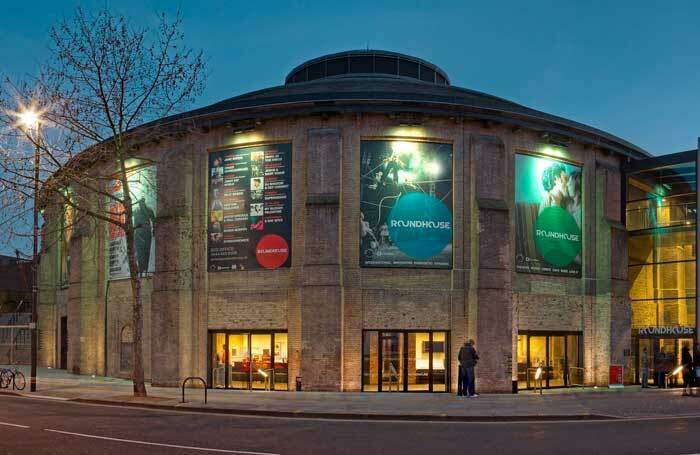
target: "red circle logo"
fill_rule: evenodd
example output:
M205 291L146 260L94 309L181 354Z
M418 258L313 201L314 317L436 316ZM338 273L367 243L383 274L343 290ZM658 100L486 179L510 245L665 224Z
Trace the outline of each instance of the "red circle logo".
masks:
M259 264L265 268L270 269L275 269L284 264L289 256L289 247L287 241L279 235L269 234L261 238L256 247L256 258Z

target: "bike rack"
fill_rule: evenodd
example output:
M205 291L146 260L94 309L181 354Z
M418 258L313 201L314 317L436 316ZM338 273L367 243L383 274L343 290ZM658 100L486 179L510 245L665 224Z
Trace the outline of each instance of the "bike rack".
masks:
M206 381L201 377L188 377L183 381L182 386L182 403L185 403L185 387L187 382L191 380L198 380L202 382L204 390L204 403L207 404L207 388Z

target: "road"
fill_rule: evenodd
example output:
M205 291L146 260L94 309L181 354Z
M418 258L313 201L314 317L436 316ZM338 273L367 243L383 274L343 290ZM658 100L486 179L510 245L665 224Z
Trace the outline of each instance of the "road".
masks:
M219 415L95 405L0 395L0 454L150 454L207 454L224 453L245 455L378 454L427 454L480 453L537 454L549 453L584 454L594 453L679 455L700 453L700 418L598 421L471 423L327 420Z

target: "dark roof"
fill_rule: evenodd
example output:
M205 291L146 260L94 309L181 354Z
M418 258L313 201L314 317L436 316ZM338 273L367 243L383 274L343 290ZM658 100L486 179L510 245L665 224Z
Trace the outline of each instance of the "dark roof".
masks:
M247 120L261 120L283 116L327 112L404 112L451 116L510 124L539 131L562 135L636 159L651 156L648 152L625 140L590 126L523 106L513 102L477 91L451 86L372 74L368 75L355 75L339 78L326 78L274 87L252 92L224 100L208 106L159 120L153 123L177 123L188 121L200 126L215 126Z
M624 170L629 174L647 170L689 163L697 163L699 155L697 148L685 151L657 156L652 156L645 159L632 161L624 166Z
M322 56L309 60L294 68L285 79L285 84L290 84L334 77L344 77L360 75L379 75L391 77L418 80L439 85L451 85L447 73L437 66L422 59L399 53L388 51L367 49L346 51Z

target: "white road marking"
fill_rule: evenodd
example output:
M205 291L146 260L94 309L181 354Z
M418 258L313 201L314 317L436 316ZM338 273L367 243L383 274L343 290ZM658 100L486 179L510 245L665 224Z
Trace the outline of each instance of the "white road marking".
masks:
M0 422L0 425L7 426L22 428L27 429L31 427L23 425L3 422Z
M70 432L52 429L43 429L45 431L69 435L88 438L105 440L128 443L164 447L200 451L204 451L245 455L281 455L276 453L249 451L233 450L200 447L169 444L125 439L93 435L80 433Z
M28 398L33 398L51 400L62 401L66 401L70 400L69 398L53 396L44 395L26 394L20 394L23 396L30 397Z

